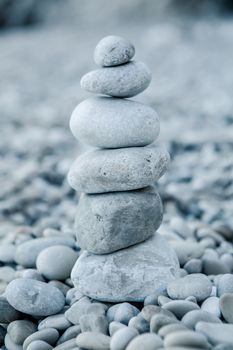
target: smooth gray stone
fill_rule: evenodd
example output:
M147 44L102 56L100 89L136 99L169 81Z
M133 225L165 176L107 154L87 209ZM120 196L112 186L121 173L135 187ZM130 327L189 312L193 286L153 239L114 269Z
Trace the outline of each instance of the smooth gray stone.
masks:
M195 258L199 258L203 255L204 251L204 247L199 243L191 241L186 240L186 241L181 240L183 241L171 240L173 241L169 241L169 243L175 251L176 252L181 266L185 265L189 260Z
M142 62L131 61L131 62L119 66L113 67L102 68L92 71L88 73L83 76L80 83L82 88L83 89L93 93L107 95L115 97L122 97L120 98L132 97L144 91L149 85L151 81L151 73L147 66Z
M225 320L229 323L233 323L233 294L231 293L224 293L220 298L220 309L223 316Z
M86 297L82 297L81 299L76 302L65 312L65 316L71 323L75 324L79 324L79 320L82 315L87 314L88 307L92 304L91 303L90 299Z
M203 274L192 274L175 280L170 282L169 283L167 287L167 292L170 298L175 299L184 299L190 296L192 296L196 297L197 301L202 301L204 300L211 295L212 288L212 284L208 278Z
M53 286L60 290L63 294L65 297L67 292L70 288L67 284L66 284L60 281L56 280L52 280L48 282L48 284Z
M211 296L204 301L201 306L201 310L208 312L220 318L221 314L219 302L219 298L214 296Z
M52 328L47 328L36 332L32 334L28 337L25 340L23 344L23 350L26 350L29 344L34 341L39 340L45 341L51 345L54 345L57 341L59 337L59 333L56 329Z
M4 343L6 347L7 350L21 350L23 349L21 345L15 344L10 337L9 334L6 334L4 341Z
M98 193L133 190L155 185L156 181L165 173L169 164L169 154L165 151L161 150L153 145L143 147L137 147L114 149L98 149L87 152L78 157L71 167L68 174L68 181L71 187L80 192L91 193Z
M128 327L126 327L117 331L112 337L110 343L110 349L113 350L125 350L130 341L138 335L138 333L136 329Z
M63 331L65 330L72 325L67 319L64 314L59 314L55 315L49 316L43 319L38 325L38 330L41 330L45 328L54 328L58 330L59 331Z
M16 249L16 246L12 244L1 244L0 247L0 262L7 263L12 263L14 262L14 258Z
M15 261L19 264L25 267L36 267L36 260L40 252L44 249L51 246L58 245L63 245L73 247L75 246L75 242L73 239L61 237L55 237L51 238L41 237L43 238L38 238L27 241L17 246L16 252L15 255Z
M58 313L64 306L65 302L64 295L56 288L46 283L30 279L18 278L9 283L6 289L6 297L9 303L17 310L30 315L39 316L46 316Z
M58 345L54 348L52 349L57 350L68 350L75 349L79 350L79 349L76 344L76 339L74 338L72 339L70 339L66 341L61 344Z
M16 272L12 267L8 266L3 266L1 267L0 268L0 280L3 281L4 281L8 283L14 279L15 277Z
M197 304L186 300L175 300L165 304L162 308L171 312L179 319L181 319L184 315L190 311L195 310L199 310L200 308Z
M150 323L150 332L157 333L158 333L159 329L166 325L171 324L176 324L180 322L175 318L168 316L164 314L160 313L161 314L157 314L152 317Z
M205 322L198 322L196 326L196 331L197 331L205 335L210 343L214 345L221 344L227 344L232 345L233 343L233 324L220 324Z
M113 321L109 324L109 333L111 337L114 333L123 328L126 328L127 326L119 322Z
M216 316L208 312L206 312L202 310L193 310L184 315L182 319L182 323L187 327L191 329L195 329L195 325L200 321L203 321L213 323L221 323L221 320Z
M203 272L207 275L213 275L226 274L230 272L229 268L218 258L219 259L215 258L216 259L209 258L205 257L207 258L203 258L202 263L203 261Z
M184 266L184 269L189 273L187 274L200 273L202 272L202 261L199 259L190 259Z
M70 276L70 273L79 255L74 250L69 247L62 245L57 245L55 246L47 247L40 252L38 256L36 261L36 265L38 270L46 279L51 280L64 280Z
M110 339L112 339L108 336L97 332L84 332L80 334L79 334L76 339L76 344L81 348L91 350L109 350L110 348Z
M128 301L143 301L145 296L161 288L166 286L168 282L178 277L179 270L179 266L176 255L169 246L165 239L158 234L154 234L152 237L140 244L106 255L94 255L87 252L83 252L77 261L71 273L71 277L74 284L80 292L96 300L113 302Z
M218 344L220 345L216 345L213 349L214 350L233 350L233 343L232 345L228 344Z
M126 350L140 350L144 349L149 350L154 350L159 348L162 347L163 343L161 339L158 335L149 333L145 333L137 336L132 340L126 348Z
M74 136L80 141L95 147L106 148L137 147L148 145L157 139L160 129L159 120L156 112L150 107L141 103L129 100L106 97L95 97L87 99L79 104L72 113L70 121L70 128Z
M129 322L131 318L137 315L138 315L139 311L136 307L130 304L125 302L126 303L116 304L114 305L109 308L107 312L107 317L109 321L110 322L115 321L128 325Z
M111 35L112 36L107 36L100 40L95 49L94 54L94 60L97 65L109 67L110 66L115 66L123 64L129 62L135 54L135 49L132 43L128 40L124 38L119 36Z
M0 296L0 323L7 324L11 322L19 319L22 318L22 314L10 305L5 296Z
M75 325L66 329L64 333L62 334L57 343L57 345L59 345L70 340L71 339L75 338L77 335L81 333L81 330L80 325Z
M33 279L43 282L45 282L45 280L43 276L39 273L37 269L28 269L24 270L24 271L22 275L23 278Z
M193 347L199 349L209 349L209 345L205 336L202 334L192 331L182 330L184 331L173 332L165 337L164 344L165 348L176 346L177 346L184 347L182 346Z
M161 200L159 194L151 188L141 190L90 195L84 194L80 197L76 214L75 227L77 234L77 243L83 249L95 254L104 254L113 252L133 245L141 242L153 235L161 223L163 213Z
M233 293L233 275L231 274L224 274L222 277L221 275L217 283L217 295L220 296L224 294L225 293Z
M145 333L150 331L150 326L149 322L144 319L141 315L142 314L138 314L138 315L131 318L128 324L128 326L137 330L139 334Z
M44 341L40 340L36 340L32 342L31 342L27 348L27 350L51 350L54 348L51 345Z
M175 323L173 324L169 324L164 326L159 329L158 335L163 338L164 338L168 335L174 332L184 331L190 330L180 323Z
M164 289L157 290L157 292L154 292L146 297L144 300L144 306L151 305L158 305L158 300L159 296L167 296L167 293L166 288Z
M146 305L148 306L144 306L140 314L146 321L150 322L152 317L157 314L162 314L169 317L174 318L176 319L176 315L175 317L169 310L164 310L166 309L159 307L161 306L150 305Z
M108 329L109 323L106 317L107 316L91 313L93 314L88 314L82 315L79 319L79 321L82 333L83 332L89 331L93 332L97 332L108 335Z
M172 301L172 299L166 296L162 295L158 297L158 305L161 306L165 305L166 304L171 301Z
M25 339L32 334L37 331L37 327L36 324L29 320L17 320L10 323L7 328L7 331L12 341L17 344L22 345Z

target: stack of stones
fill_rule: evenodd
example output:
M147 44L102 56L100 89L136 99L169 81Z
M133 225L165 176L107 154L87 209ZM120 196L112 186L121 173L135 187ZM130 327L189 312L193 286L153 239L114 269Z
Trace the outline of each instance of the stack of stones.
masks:
M106 96L100 96L89 98L78 105L71 116L70 127L74 136L82 142L96 148L81 155L72 165L68 175L69 184L81 194L77 210L76 224L77 242L83 251L73 269L71 276L74 284L81 293L97 300L113 302L126 301L142 301L148 294L165 289L167 283L178 276L179 265L175 253L159 235L155 233L162 221L162 206L160 197L155 188L156 182L165 172L169 163L169 154L157 148L153 143L159 135L159 120L155 111L149 106L127 99L140 93L148 87L152 75L144 63L131 60L135 52L133 45L122 37L108 36L100 41L95 50L94 56L95 62L102 67L88 73L81 79L81 87L90 92Z

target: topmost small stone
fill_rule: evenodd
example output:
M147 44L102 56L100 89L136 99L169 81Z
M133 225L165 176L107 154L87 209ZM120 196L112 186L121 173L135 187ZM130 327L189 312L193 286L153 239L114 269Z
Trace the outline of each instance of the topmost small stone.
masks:
M135 54L135 49L129 40L126 39L119 36L107 36L100 41L97 45L95 49L94 55L94 59L96 64L104 67L115 66L123 64L129 62Z

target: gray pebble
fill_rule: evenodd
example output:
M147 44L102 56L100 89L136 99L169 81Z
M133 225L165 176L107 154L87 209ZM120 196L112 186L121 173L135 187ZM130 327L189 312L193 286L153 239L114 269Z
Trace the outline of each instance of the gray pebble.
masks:
M203 321L213 323L221 323L220 319L216 316L208 312L201 310L193 310L184 315L184 316L182 319L182 323L187 327L191 329L195 329L195 325L200 321Z
M38 270L46 279L51 280L64 280L69 277L73 266L77 259L78 255L74 250L69 247L62 245L56 245L44 249L40 252L38 256L36 261L36 265Z
M184 299L189 296L191 295L196 297L197 301L202 301L206 299L206 298L210 296L212 288L212 285L208 278L203 274L191 274L193 275L188 275L182 278L180 278L170 282L169 283L167 287L167 292L169 296L173 299Z
M164 326L170 324L179 323L179 322L176 318L165 315L161 313L162 314L157 314L152 317L150 323L150 332L157 333L158 333L159 329Z
M95 195L89 195L85 194L81 196L78 205L75 224L77 235L77 241L79 246L83 249L95 254L103 254L110 253L123 248L139 243L152 236L161 223L162 217L162 204L159 195L152 189L132 191L99 194Z
M3 281L8 282L8 283L12 281L15 277L15 271L12 267L8 266L2 266L4 267L0 267L0 280Z
M92 71L88 73L83 76L80 83L82 88L83 89L93 93L100 94L108 95L114 97L120 97L124 98L128 97L132 97L142 92L149 86L151 79L151 73L147 66L142 62L133 61L123 65L112 67L102 68Z
M27 350L52 350L53 348L52 346L44 341L40 340L34 340L36 341L32 341L27 348Z
M4 341L4 343L6 347L7 350L22 350L22 346L17 344L13 342L9 335L10 334L6 334Z
M109 350L110 348L110 339L112 339L108 336L97 332L84 332L80 334L79 334L76 339L76 344L81 348L91 350Z
M158 290L155 292L154 292L151 294L145 297L147 298L144 299L144 303L145 307L147 305L158 305L158 300L159 296L163 295L166 296L167 296L166 288Z
M22 275L23 278L32 279L39 280L37 281L45 282L45 280L43 276L36 270L38 269L28 269L24 270L24 271Z
M110 349L113 350L125 350L130 341L138 335L138 333L136 329L129 327L125 327L115 332L111 339L110 344Z
M17 344L22 345L25 339L32 334L37 331L37 327L36 324L29 320L17 320L10 323L7 328L7 331L12 341Z
M195 303L185 300L175 300L165 304L162 308L171 312L179 319L181 319L184 315L190 311L200 309L198 305Z
M71 167L68 174L68 181L71 187L79 192L92 193L114 192L119 191L126 191L138 189L145 187L154 185L157 180L164 174L168 167L170 158L168 153L152 145L144 147L135 147L115 149L98 149L87 152L78 157Z
M207 258L203 258L203 272L207 275L212 275L225 274L231 271L229 269L221 260L217 259Z
M174 332L176 332L188 330L189 329L182 324L180 323L175 323L173 324L169 324L164 326L159 329L158 334L160 337L164 338L168 335Z
M15 255L15 259L17 263L25 267L36 267L36 260L40 252L44 249L51 246L58 245L64 245L72 247L74 247L75 243L73 239L61 237L57 237L49 238L41 237L43 238L32 239L34 240L27 241L17 246L16 252Z
M231 293L224 293L220 298L220 309L223 316L225 320L229 323L233 323L233 294Z
M163 343L161 339L158 335L149 333L147 333L139 335L132 340L127 347L126 350L143 350L141 349L148 350L154 350L159 348L162 347Z
M217 284L217 295L220 296L224 294L225 293L233 293L233 275L231 274L223 274L225 275L221 276L220 277Z
M225 253L221 255L220 259L228 268L231 273L233 270L233 257L232 255L228 253Z
M148 145L157 139L160 130L158 117L155 111L149 106L134 101L122 99L106 97L93 97L95 98L90 98L80 103L73 112L70 121L70 128L74 136L80 141L95 147L106 148L137 147Z
M136 307L128 303L120 303L122 304L117 304L110 307L107 312L107 317L109 321L109 322L116 321L124 324L127 325L131 318L137 315L138 315L139 311Z
M170 241L169 243L173 248L176 252L181 266L185 265L189 260L194 258L198 258L202 256L204 252L204 247L199 244L201 243L198 243L190 241L179 241L175 240L177 241Z
M150 326L149 322L144 319L141 315L142 314L138 314L138 315L131 318L128 324L129 327L136 329L139 334L149 332L150 328Z
M109 324L109 333L111 337L114 333L123 328L126 328L127 326L119 322L113 321Z
M72 323L75 324L79 324L79 320L82 315L87 314L88 307L91 305L91 302L89 298L85 297L83 297L72 305L65 313L65 317Z
M219 303L219 298L215 296L211 296L204 301L201 306L201 310L208 312L220 318L221 314Z
M202 261L199 259L190 259L184 266L184 269L189 273L187 274L200 273L202 272Z
M149 306L144 306L140 314L146 321L150 322L151 319L154 315L161 314L165 315L169 317L176 318L170 311L164 309L159 306L151 305L147 305Z
M60 290L63 294L65 297L66 295L66 294L70 288L71 287L67 286L68 285L57 280L52 280L48 282L48 284L53 286Z
M63 331L65 330L72 325L66 318L64 314L59 314L55 315L49 316L43 319L38 325L38 330L41 330L45 328L54 328L58 330L59 331Z
M152 237L140 244L105 255L96 255L85 252L81 254L72 271L71 276L74 284L80 292L96 300L112 302L129 301L143 301L146 295L151 293L166 286L168 282L172 280L178 276L178 263L177 258L174 252L169 246L166 240L158 234L154 234ZM103 275L103 269L105 272Z
M79 333L80 335L81 331L80 325L75 325L66 329L57 342L57 345L61 344L68 341L69 340L75 338Z
M43 316L54 314L58 312L63 308L65 303L65 299L62 293L56 288L43 282L38 281L30 279L16 279L9 283L6 290L6 296L9 303L17 310L30 315Z
M47 328L36 332L32 334L28 337L25 340L23 344L23 350L26 350L29 344L34 341L39 340L45 341L51 345L54 345L57 341L59 337L59 332L55 329L51 328Z
M213 345L222 344L220 343L232 345L233 343L233 325L231 324L220 324L205 322L198 322L196 326L196 331L201 333L205 335L210 343Z
M165 348L177 346L184 347L184 346L196 348L201 349L209 349L209 345L207 341L205 336L197 332L184 330L184 331L173 332L165 337L164 344Z
M12 244L1 244L0 247L0 262L6 263L10 263L14 262L15 250L16 252L16 246Z
M193 237L193 233L189 226L187 224L182 218L178 216L174 216L170 221L170 226L172 230L173 230L181 236L182 238L186 239L192 237Z
M135 54L135 49L131 42L128 40L119 36L111 35L112 36L107 36L102 39L97 45L94 52L94 60L97 65L109 67L110 66L115 66L123 64L129 62Z
M95 314L93 313L89 313L91 314L85 314L80 317L79 320L80 325L82 333L83 332L89 331L92 332L97 332L108 335L108 329L109 323L106 317L107 316Z
M161 295L161 296L158 297L158 305L161 306L165 305L166 304L172 300L172 299L166 296Z
M71 349L81 350L77 347L76 343L76 339L74 338L72 339L70 339L64 342L63 343L58 345L54 348L52 349L57 350L73 350Z
M21 318L22 314L10 305L6 298L4 296L0 296L0 323L7 324L13 321L17 320Z

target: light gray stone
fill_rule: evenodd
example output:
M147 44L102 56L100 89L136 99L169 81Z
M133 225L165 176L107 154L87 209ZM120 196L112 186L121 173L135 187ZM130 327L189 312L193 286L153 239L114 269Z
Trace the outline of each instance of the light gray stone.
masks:
M91 350L109 350L110 348L110 337L106 335L96 332L84 332L80 334L79 334L76 339L76 344L81 348Z
M149 322L144 319L141 314L138 314L138 315L131 318L128 324L128 326L137 330L139 334L145 333L150 331L150 326Z
M55 246L47 247L40 252L38 256L36 261L36 265L38 270L46 279L51 280L64 280L69 277L73 266L77 259L79 254L69 247L62 245L57 245Z
M233 294L231 293L224 293L220 298L220 309L223 316L225 320L229 323L233 323Z
M177 258L174 252L160 235L156 234L143 243L124 249L111 254L103 255L94 255L87 252L84 252L77 261L71 273L71 277L75 286L84 294L94 299L111 302L130 301L143 301L146 295L151 293L157 289L166 286L168 282L178 277L179 269Z
M126 327L117 331L112 337L110 343L110 349L113 350L125 350L130 341L138 335L138 333L136 329L128 327Z
M160 127L157 113L149 106L134 101L122 99L106 97L93 97L82 102L77 106L72 114L70 121L70 128L74 136L80 141L95 147L106 148L136 147L148 145L157 139Z
M190 259L184 266L184 269L189 273L187 274L200 273L202 272L202 261L199 259Z
M195 310L199 310L200 308L197 304L186 300L175 300L165 304L162 308L171 312L179 319L181 319L184 315L190 311Z
M176 332L188 330L187 326L186 328L182 323L176 323L172 324L169 324L164 326L159 329L158 335L163 338L164 338L168 335L174 332Z
M233 275L231 274L224 274L222 277L221 275L217 283L217 295L220 296L224 294L225 293L233 293Z
M13 342L17 344L22 345L25 339L32 334L37 331L37 327L36 324L29 320L25 320L17 320L10 323L7 328L7 331L9 335Z
M10 282L6 289L6 296L9 303L17 310L30 315L41 316L45 316L58 313L64 306L65 302L64 295L56 288L43 282L38 281L30 279L19 278L14 280Z
M77 347L76 343L76 339L74 338L72 339L70 339L66 341L61 344L58 345L54 348L52 349L57 350L79 350L81 349Z
M65 330L72 325L67 319L64 314L55 314L57 315L52 315L45 318L38 324L38 330L41 330L45 328L54 328L58 330L59 331L63 331Z
M208 312L220 318L221 314L219 303L219 298L215 296L211 296L204 301L201 306L201 310Z
M150 332L158 333L159 329L165 326L165 325L172 324L178 324L180 321L173 317L171 317L162 313L158 314L157 314L152 317L150 323Z
M203 274L191 274L173 281L169 282L167 289L167 292L170 298L175 299L184 299L188 297L189 296L195 296L197 300L198 301L202 301L204 300L211 295L212 288L212 284L208 278Z
M164 344L165 348L177 346L184 347L184 346L191 347L199 349L209 349L209 345L205 336L202 334L192 331L183 330L182 332L181 330L177 332L173 332L165 337Z
M22 276L23 278L32 279L39 280L37 281L45 282L45 280L43 276L39 273L37 269L32 269L33 268L29 269L25 269L23 272Z
M9 334L6 334L4 341L5 346L7 350L22 350L22 346L14 343L10 337Z
M132 97L142 92L149 86L151 79L151 73L147 66L142 62L133 61L123 65L112 67L102 68L92 71L88 73L83 76L80 83L82 88L83 89L93 93L102 94L111 96L116 97L120 97L124 98L128 97Z
M58 339L59 337L59 333L56 329L52 328L45 328L45 329L38 331L32 334L26 338L23 344L23 350L26 350L30 343L37 340L41 340L46 342L50 344L50 345L54 345Z
M127 326L121 323L116 321L112 321L109 325L109 333L111 337L114 333L123 328L126 328Z
M144 306L140 314L146 321L150 322L151 318L155 315L157 314L161 314L165 315L169 317L176 318L170 311L160 307L161 306L150 305L146 305L148 306Z
M80 198L76 215L75 226L77 234L77 242L80 247L87 250L92 253L97 254L103 254L110 253L115 251L141 242L152 236L161 223L162 219L162 205L160 197L154 188L140 190L92 195L83 194Z
M16 272L12 267L8 266L4 266L0 267L0 280L3 281L7 282L8 283L14 279L15 278L15 274Z
M229 269L220 259L214 258L216 259L204 257L206 258L203 258L203 272L207 275L213 275L226 274L231 271Z
M232 345L233 343L233 325L231 324L220 324L205 322L198 322L196 326L196 331L197 331L205 335L210 343L214 345L221 344L227 344Z
M81 316L88 313L88 308L91 304L91 303L90 299L86 297L82 297L69 308L65 313L66 318L72 323L75 324L79 324L79 320Z
M112 36L107 36L102 39L97 45L94 52L94 60L97 65L109 67L110 66L115 66L123 64L129 62L135 54L135 49L131 42L124 38L119 36L111 35Z
M176 252L181 266L185 265L189 260L194 258L198 258L202 256L204 252L204 247L199 243L191 241L185 240L187 241L183 241L171 240L173 241L169 241L169 243L173 248Z
M202 310L193 310L184 315L184 316L182 319L182 323L187 327L191 329L195 329L195 325L200 321L203 321L213 323L221 323L221 320L216 316L208 312L206 312Z
M147 333L139 335L132 340L127 347L126 350L139 350L143 349L150 350L154 350L159 348L162 347L163 343L161 339L158 335L149 333Z
M125 302L125 303L116 304L110 307L107 312L107 317L109 321L109 322L116 321L124 324L127 325L131 318L137 315L138 315L139 311L136 307L130 304Z
M10 263L14 262L14 257L16 249L16 246L12 244L1 244L0 247L0 262L6 263Z
M69 340L75 338L79 333L80 335L81 331L80 325L75 325L66 329L57 342L57 345L61 344L68 341Z
M156 181L165 173L169 164L169 154L165 151L161 150L153 145L143 147L136 147L116 149L98 149L87 152L78 157L71 167L68 174L68 181L71 187L80 192L91 193L97 193L121 191L125 191L138 189L149 186L155 185Z
M54 348L51 345L44 341L40 340L36 340L32 342L31 342L27 348L27 350L51 350Z
M80 317L79 320L80 325L82 333L83 332L89 331L93 332L97 332L108 335L108 329L109 323L105 315L100 315L92 313L88 314L85 314Z
M17 263L25 267L36 267L36 260L40 252L44 249L51 246L58 245L64 245L68 246L73 247L75 246L75 242L73 239L61 237L51 237L53 238L41 237L43 238L38 238L27 241L17 246L16 252L15 255L15 259Z

